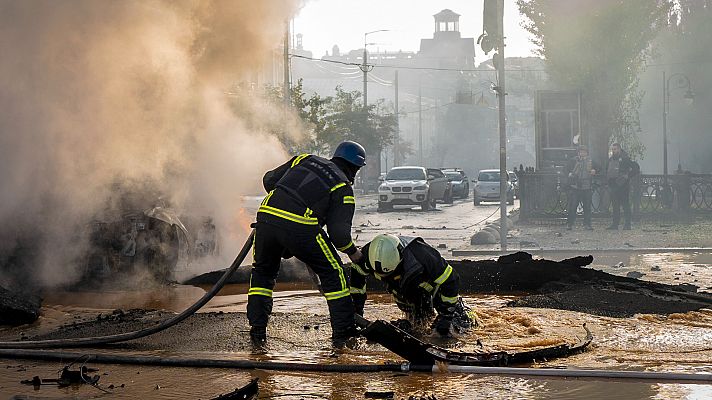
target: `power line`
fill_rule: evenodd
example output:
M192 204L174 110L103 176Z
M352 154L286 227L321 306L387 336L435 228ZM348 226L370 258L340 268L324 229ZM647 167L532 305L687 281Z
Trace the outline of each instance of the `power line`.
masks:
M421 67L409 66L399 66L384 64L365 64L373 68L379 67L382 68L389 68L407 70L420 70L439 71L462 72L497 72L493 69L476 69L454 68ZM350 66L363 67L363 63L357 63L334 60L322 59L317 59L310 57L293 54L290 56L311 61L331 63ZM546 69L506 69L507 72L546 72Z

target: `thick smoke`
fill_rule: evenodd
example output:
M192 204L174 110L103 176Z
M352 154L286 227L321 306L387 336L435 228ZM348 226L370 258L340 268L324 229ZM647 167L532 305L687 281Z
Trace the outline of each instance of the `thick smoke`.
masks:
M0 280L19 270L41 285L62 284L75 280L76 259L83 252L81 229L90 219L105 212L110 199L117 199L116 183L149 185L156 193L163 193L177 208L193 208L214 214L218 226L232 228L237 222L242 194L258 192L261 172L285 159L279 143L258 126L243 121L279 114L265 105L237 111L228 105L225 93L233 85L253 79L273 54L283 36L284 22L297 10L297 0L230 0L218 1L184 0L60 1L0 0L0 223ZM230 241L235 247L240 245L237 238Z

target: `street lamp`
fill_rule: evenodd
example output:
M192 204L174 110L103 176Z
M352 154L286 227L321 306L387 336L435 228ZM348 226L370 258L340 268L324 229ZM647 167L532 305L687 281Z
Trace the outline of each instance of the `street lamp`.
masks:
M663 164L664 186L664 190L668 192L668 170L667 161L668 157L667 144L667 116L670 106L670 84L673 78L676 78L675 85L672 89L687 89L683 97L685 101L690 106L694 101L695 96L691 88L690 79L685 74L679 73L675 73L671 75L666 79L666 74L663 70Z
M364 41L363 60L362 65L360 68L363 73L363 103L364 111L368 110L367 109L367 75L369 71L373 69L373 66L368 64L367 45L376 43L367 43L367 39L368 35L375 33L382 32L386 32L391 31L386 29L381 29L364 33Z

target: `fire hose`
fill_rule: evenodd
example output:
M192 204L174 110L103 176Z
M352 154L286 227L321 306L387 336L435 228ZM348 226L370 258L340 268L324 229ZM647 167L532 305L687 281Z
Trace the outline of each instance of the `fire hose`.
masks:
M192 315L214 297L222 288L230 277L240 266L251 249L255 234L253 229L246 241L230 267L225 272L210 290L203 295L199 300L182 312L154 326L131 332L104 336L64 339L21 341L0 342L0 349L30 349L53 348L84 347L101 345L120 342L137 339L151 335L169 328L179 323Z
M591 380L610 379L641 382L673 382L689 384L712 384L712 374L685 373L681 372L626 371L616 370L540 368L523 368L456 365L419 365L408 363L356 364L325 364L227 359L164 357L109 354L91 354L41 350L32 350L0 349L0 357L6 358L29 359L64 362L68 360L81 358L93 363L162 366L167 367L222 368L252 370L256 369L276 371L299 371L333 373L412 372L476 374L507 376L548 377L587 379Z

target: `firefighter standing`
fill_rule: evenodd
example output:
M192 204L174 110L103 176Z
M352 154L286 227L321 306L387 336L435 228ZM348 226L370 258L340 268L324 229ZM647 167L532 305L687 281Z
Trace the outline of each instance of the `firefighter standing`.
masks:
M266 341L266 328L273 304L272 295L281 259L293 256L305 263L318 275L329 308L332 331L332 342L335 347L341 347L347 339L356 333L352 300L340 259L335 250L346 253L353 262L361 261L362 253L351 240L351 226L355 208L354 193L351 185L358 170L365 165L365 149L357 143L346 140L337 147L331 160L307 154L297 156L264 175L263 184L268 193L258 210L255 232L253 264L248 295L247 315L251 326L250 334L252 342L257 345L263 345ZM323 225L327 226L328 234L322 229Z
M459 295L459 276L441 255L438 251L419 238L381 234L363 247L364 260L359 264L353 262L350 289L356 312L362 316L366 297L366 276L371 275L383 282L388 292L393 295L398 306L416 324L430 321L434 315L433 309L438 313L432 327L442 336L449 336L452 327L461 332L471 327L476 321L473 315L465 305Z

